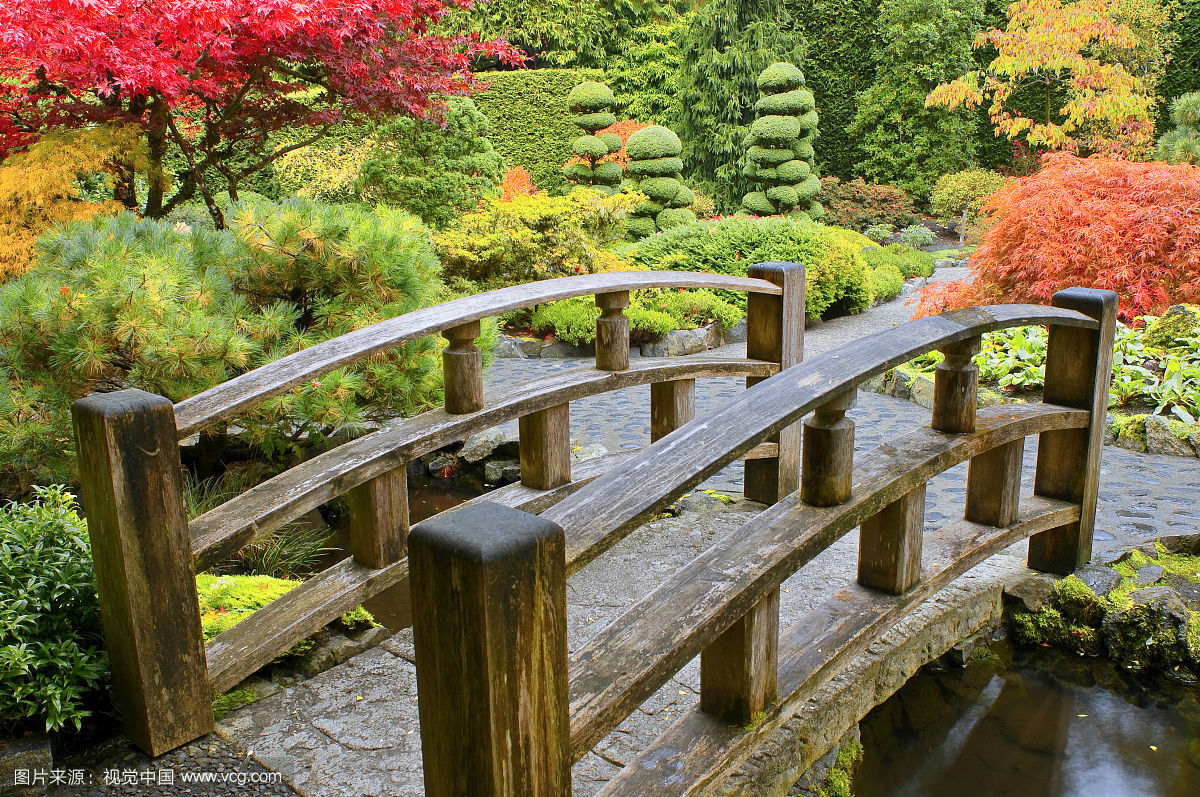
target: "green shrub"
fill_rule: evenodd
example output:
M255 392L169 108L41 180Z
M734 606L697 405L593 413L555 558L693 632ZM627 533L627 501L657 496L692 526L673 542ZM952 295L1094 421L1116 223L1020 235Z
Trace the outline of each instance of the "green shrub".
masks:
M932 275L935 269L935 259L930 253L918 250L904 244L897 243L886 246L869 248L864 251L864 256L869 267L878 268L887 265L895 266L905 279L919 276L928 277Z
M518 196L508 201L487 199L481 211L464 215L455 225L435 234L434 241L446 277L468 280L483 287L495 287L541 279L609 270L617 265L617 258L603 248L620 238L623 222L637 200L636 194L607 195L593 189L579 189L564 197L543 195Z
M6 733L23 724L35 730L58 730L70 724L78 731L82 721L102 699L98 696L108 679L108 664L103 648L101 622L86 524L77 514L74 500L62 486L40 488L33 503L9 504L0 509L0 731Z
M6 377L0 397L0 481L8 493L24 493L33 484L70 481L74 463L69 405L75 399L99 389L140 388L179 401L281 356L437 301L440 286L428 232L415 218L394 210L328 206L294 198L281 204L240 202L229 209L226 230L138 219L129 213L60 230L42 238L42 266L0 289L0 352ZM234 434L259 455L281 462L326 444L333 432L353 432L389 418L422 410L439 401L440 379L436 342L429 337L390 349L359 366L338 370L252 408L227 427L205 436L202 444L222 448Z
M486 89L472 96L477 106L491 122L490 140L508 168L523 167L540 190L551 193L564 191L567 186L561 167L572 157L571 142L579 136L566 100L571 89L583 81L602 79L601 71L592 69L523 69L505 72L491 72L483 76Z
M1200 0L1178 0L1171 11L1170 32L1176 39L1171 58L1167 64L1162 79L1157 88L1159 96L1168 101L1200 89ZM1158 132L1165 132L1168 114L1162 114ZM1163 108L1169 107L1169 103L1164 101Z
M1200 166L1200 91L1195 91L1176 98L1171 105L1171 119L1175 127L1158 139L1157 156L1171 164L1186 163Z
M761 73L756 80L762 95L756 104L757 116L745 141L747 152L743 175L755 184L759 190L749 192L743 197L741 211L756 215L787 215L799 218L819 219L824 215L822 206L813 199L822 187L816 175L811 145L816 136L817 115L814 110L814 98L806 88L803 73L791 63L774 63Z
M659 230L695 223L696 219L690 208L696 195L680 181L679 176L681 141L674 132L662 126L652 125L633 133L626 142L625 151L630 159L629 176L621 185L624 190L645 195L651 201L636 203L633 212L633 218L626 230L632 238L640 238Z
M726 329L732 327L744 315L740 309L710 291L704 290L687 291L646 290L634 292L625 314L630 319L630 340L634 344L656 340L674 329L692 329L717 320ZM540 305L534 312L530 323L531 329L538 334L552 334L574 345L589 343L595 339L595 323L601 312L590 297L582 297Z
M874 224L870 226L863 231L864 236L876 243L880 244L892 237L895 233L895 226L889 223L882 224Z
M641 241L632 258L633 265L640 268L684 270L744 275L749 264L770 261L797 262L806 266L806 314L815 319L835 307L846 312L857 312L867 307L871 300L870 275L862 250L872 243L855 232L784 218L760 218L733 217L674 229ZM741 307L745 307L745 293L721 292L722 298Z
M421 218L425 223L440 227L450 223L457 215L476 209L484 196L494 193L502 177L502 160L489 141L490 123L469 97L450 97L443 121L405 117L392 118L375 129L371 148L359 171L355 186L357 194L372 202L394 205Z
M291 150L280 156L274 164L278 182L277 195L303 197L307 199L333 203L351 203L359 201L360 195L356 182L363 166L373 153L375 146L369 128L345 125L338 129L343 134L332 136L315 144ZM245 201L250 191L240 190L238 199ZM285 138L279 142L279 147L289 143Z
M871 273L871 287L874 298L879 301L887 301L898 296L903 287L904 277L896 266L891 264L886 264L873 269Z
M611 161L601 162L619 151L622 145L620 137L612 133L599 134L598 131L615 123L616 117L612 111L616 104L612 91L604 84L592 81L585 81L572 89L567 99L569 110L576 115L572 121L586 133L573 141L571 147L577 159L564 166L564 174L567 180L577 185L592 187L607 193L615 193L621 181L622 172L619 164Z
M988 197L1004 186L1008 178L995 172L984 169L972 169L945 175L939 178L934 186L930 198L932 212L946 222L962 223L962 214L966 210L968 225L978 217L983 203Z
M922 247L930 244L934 241L936 237L932 230L922 224L912 224L900 230L898 237L900 243L916 248Z
M613 88L625 118L671 127L677 122L678 115L677 84L681 62L680 41L691 13L679 15L670 21L658 22L631 30L622 43L621 52L609 60L605 72L608 84Z
M918 220L915 207L903 189L890 185L879 185L867 183L860 177L844 181L836 177L823 177L821 181L821 194L825 212L823 223L855 230L861 232L878 225L905 226ZM823 146L825 139L823 133L822 138Z

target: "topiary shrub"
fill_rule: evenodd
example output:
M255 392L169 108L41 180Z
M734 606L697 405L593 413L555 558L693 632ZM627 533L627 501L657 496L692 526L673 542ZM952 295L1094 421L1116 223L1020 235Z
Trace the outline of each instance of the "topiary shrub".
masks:
M914 204L902 188L891 185L866 183L861 177L843 181L836 177L823 177L821 195L825 213L823 223L864 232L869 228L879 225L902 227L919 220Z
M1171 119L1175 127L1159 138L1157 146L1157 156L1171 164L1186 163L1200 166L1200 90L1177 97L1171 104Z
M609 194L615 193L621 181L622 173L620 164L608 159L622 148L622 139L616 134L598 132L616 123L616 117L613 111L616 101L612 91L601 82L585 81L572 89L567 98L568 108L575 115L573 122L587 133L575 139L571 145L575 158L564 167L564 174L567 180L577 185L593 187Z
M627 226L628 234L635 239L645 237L655 232L695 223L696 219L690 208L695 199L695 194L680 181L682 145L678 136L666 127L655 125L638 131L630 136L625 145L625 152L629 159L628 176L622 184L622 190L644 194L648 199L636 205Z
M985 200L1005 185L1008 179L1003 175L984 169L973 169L945 175L939 178L933 188L930 198L932 212L945 222L956 222L960 227L960 241L965 234L966 226L971 224L978 216ZM963 222L964 213L966 221L965 226Z
M822 219L825 211L815 198L822 188L816 173L813 146L818 118L812 93L805 89L803 72L792 64L775 63L759 74L757 84L762 95L755 106L757 116L745 140L747 150L743 176L760 186L760 190L749 192L743 197L741 212L754 215L786 215L796 218Z

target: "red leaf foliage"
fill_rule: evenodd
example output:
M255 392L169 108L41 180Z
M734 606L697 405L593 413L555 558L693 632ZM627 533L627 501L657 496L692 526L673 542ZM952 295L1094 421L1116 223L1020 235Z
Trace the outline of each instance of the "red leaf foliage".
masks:
M1048 303L1055 292L1070 285L1108 289L1118 292L1120 316L1127 321L1142 314L1159 314L1172 304L1200 302L1200 168L1189 164L1137 163L1110 156L1082 158L1066 153L1047 154L1038 172L1014 181L991 197L984 209L996 222L970 261L974 281L931 286L919 299L919 316L984 303Z
M617 162L624 169L628 166L629 159L625 150L625 145L632 134L651 125L633 120L620 120L607 127L597 131L596 135L607 133L617 134L621 141L621 148L616 152L605 156L599 159L597 163L610 162ZM573 155L564 166L583 162L581 158Z

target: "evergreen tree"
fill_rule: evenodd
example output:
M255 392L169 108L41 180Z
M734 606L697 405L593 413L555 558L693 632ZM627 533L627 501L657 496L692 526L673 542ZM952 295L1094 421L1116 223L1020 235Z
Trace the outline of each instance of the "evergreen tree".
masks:
M605 84L587 80L573 88L567 99L568 107L574 115L573 123L586 133L572 141L572 150L577 159L570 162L564 167L564 174L569 181L577 185L595 187L609 194L615 193L622 177L621 165L609 158L621 149L622 143L620 136L610 132L598 132L615 123L616 117L613 111L616 101L612 91Z
M659 231L697 222L691 207L695 200L695 194L678 179L682 163L679 157L682 147L679 137L671 130L662 126L650 126L636 132L627 140L625 149L629 159L628 176L621 186L626 190L641 192L648 200L636 206L626 223L627 232L635 238L641 238Z
M746 194L742 202L742 210L755 215L789 215L794 217L820 219L825 213L815 198L822 186L815 170L814 140L816 136L818 118L812 93L805 88L804 74L791 63L775 63L762 72L756 81L763 94L754 107L758 115L746 138L747 150L743 175L756 183L758 190Z
M754 118L754 103L758 99L757 76L770 64L780 60L800 64L804 56L804 39L793 31L791 20L780 0L710 0L698 9L685 36L679 88L679 131L684 144L684 173L701 184L701 190L716 201L719 212L736 211L742 196L754 190L751 182L742 176L745 137Z
M976 115L965 110L951 112L939 107L925 108L926 95L939 84L964 73L973 66L972 42L982 23L983 0L883 0L877 22L877 41L884 42L878 51L879 66L876 83L858 96L858 110L850 128L851 137L860 140L865 157L858 170L871 181L896 183L915 197L926 197L939 176L965 168L973 162L978 131Z
M1185 163L1200 165L1200 90L1179 96L1171 105L1171 118L1175 127L1158 139L1157 157L1172 164Z

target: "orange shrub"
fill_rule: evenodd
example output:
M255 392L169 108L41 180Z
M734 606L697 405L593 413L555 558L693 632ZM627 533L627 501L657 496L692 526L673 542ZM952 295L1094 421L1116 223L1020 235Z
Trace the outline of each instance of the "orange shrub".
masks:
M919 299L918 310L921 315L983 303L1048 303L1055 292L1070 285L1108 289L1118 292L1120 316L1127 320L1142 314L1161 314L1170 304L1200 302L1200 168L1189 164L1137 163L1110 156L1077 157L1063 152L1045 156L1041 170L1014 181L992 196L984 207L994 223L980 247L970 259L973 281L931 286Z
M501 201L510 201L519 196L531 196L538 193L537 187L533 183L529 173L522 167L518 166L506 172L501 183Z

